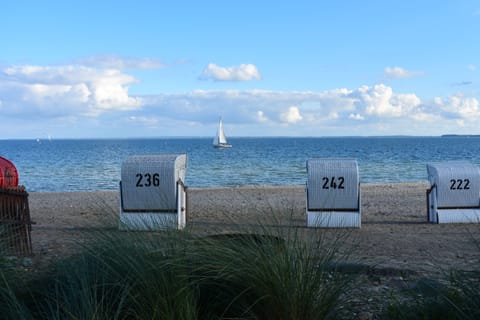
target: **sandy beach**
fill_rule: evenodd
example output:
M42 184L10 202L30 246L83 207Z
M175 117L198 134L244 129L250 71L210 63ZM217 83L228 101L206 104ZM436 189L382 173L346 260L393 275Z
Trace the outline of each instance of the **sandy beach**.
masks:
M451 267L457 270L478 270L480 259L480 224L431 224L427 222L426 207L426 195L427 183L396 183L392 184L362 184L361 190L362 227L358 229L324 229L306 228L305 204L306 191L304 186L255 187L251 186L224 188L188 188L187 228L200 235L210 235L250 231L257 232L259 225L276 230L296 230L303 236L321 236L328 241L340 237L344 252L350 253L339 263L360 268L354 273L358 276L353 289L348 291L349 310L354 313L345 317L355 319L374 319L384 311L392 294L402 294L406 288L413 288L424 279L436 282L445 280ZM29 193L30 216L35 223L32 227L33 254L29 268L35 273L45 269L56 259L72 254L80 243L92 238L93 232L118 229L119 193L114 191L101 192Z
M480 258L480 250L472 240L480 234L480 224L431 224L427 222L425 193L428 186L426 183L397 183L393 184L362 184L361 189L362 229L336 230L309 230L305 232L340 232L347 233L346 244L352 247L352 256L359 259L364 263L424 273L442 272L451 267L468 269L477 264ZM305 186L243 186L227 188L188 188L188 197L187 226L195 232L209 234L237 232L243 228L254 227L258 224L283 227L294 226L306 231L305 201L306 195ZM118 223L119 193L111 191L93 192L43 193L32 192L29 196L31 217L34 222L32 233L34 261L40 263L68 253L80 237L85 237L90 231L105 228L116 228Z

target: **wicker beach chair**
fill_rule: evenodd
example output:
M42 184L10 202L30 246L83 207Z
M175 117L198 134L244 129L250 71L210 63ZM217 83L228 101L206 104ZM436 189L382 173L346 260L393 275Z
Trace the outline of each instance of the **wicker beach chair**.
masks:
M480 169L476 166L468 162L460 161L449 161L451 162L428 163L427 166L428 179L430 183L430 187L427 191L427 199L428 221L434 223L467 223L480 222Z
M121 170L120 195L120 229L139 230L155 230L169 228L184 229L186 222L186 188L184 184L187 162L187 154L161 154L157 155L138 155L130 157L123 162Z
M322 227L335 228L348 227L361 228L360 194L359 175L357 161L350 159L309 159L307 162L307 197L306 212L307 218L307 227Z

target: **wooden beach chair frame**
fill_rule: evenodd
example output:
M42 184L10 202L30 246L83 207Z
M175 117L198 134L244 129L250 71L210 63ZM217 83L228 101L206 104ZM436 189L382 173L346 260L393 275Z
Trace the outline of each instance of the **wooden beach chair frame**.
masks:
M3 254L7 255L16 254L30 255L32 252L32 240L31 236L32 224L28 200L28 192L25 191L24 187L6 188L0 187L0 256Z

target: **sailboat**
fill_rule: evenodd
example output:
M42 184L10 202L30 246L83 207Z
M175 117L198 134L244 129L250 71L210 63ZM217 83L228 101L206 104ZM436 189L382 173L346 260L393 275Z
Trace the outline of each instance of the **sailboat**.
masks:
M217 133L213 141L213 146L216 148L230 148L233 146L232 145L228 143L226 137L224 133L222 120L220 117L219 121Z

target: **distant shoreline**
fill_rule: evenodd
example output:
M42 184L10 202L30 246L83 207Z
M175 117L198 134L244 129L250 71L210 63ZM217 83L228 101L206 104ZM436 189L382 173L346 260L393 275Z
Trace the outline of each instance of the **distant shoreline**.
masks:
M441 135L442 138L446 137L448 138L453 137L457 137L461 138L468 137L466 138L472 137L476 138L480 137L480 135L467 135L451 134Z

